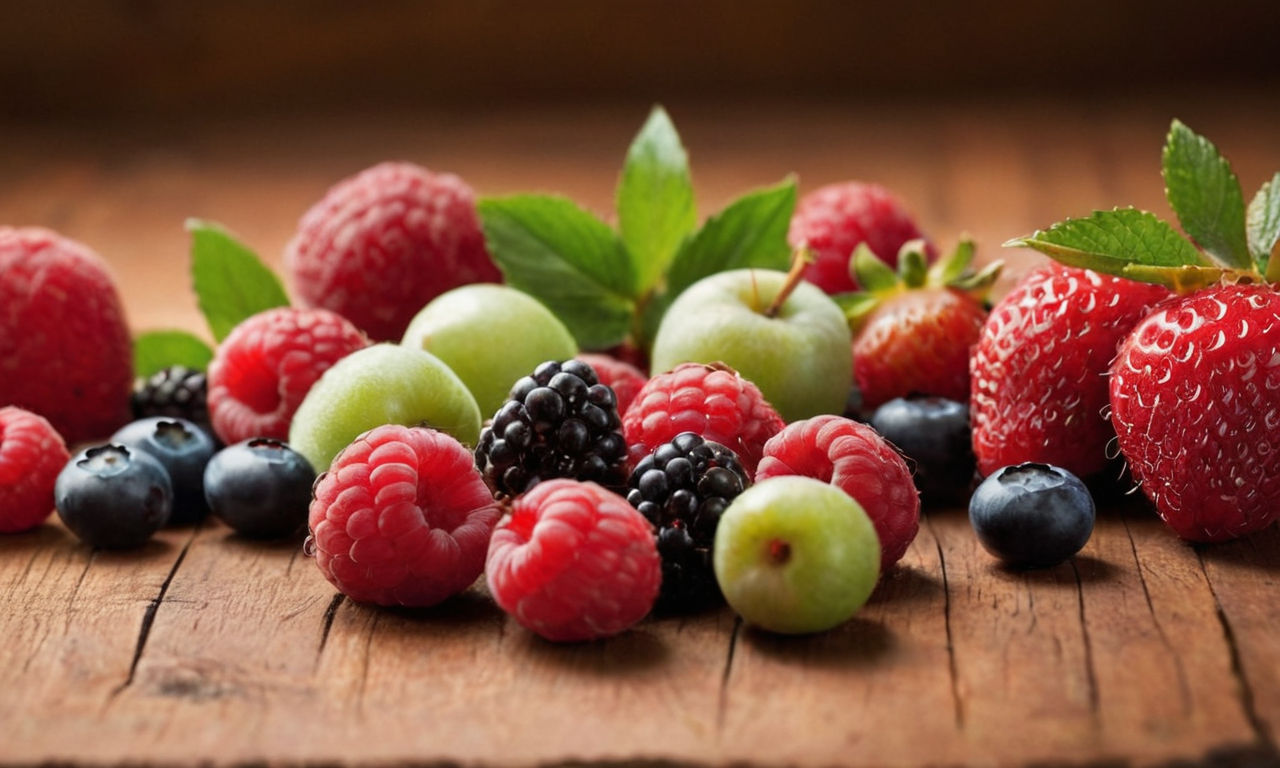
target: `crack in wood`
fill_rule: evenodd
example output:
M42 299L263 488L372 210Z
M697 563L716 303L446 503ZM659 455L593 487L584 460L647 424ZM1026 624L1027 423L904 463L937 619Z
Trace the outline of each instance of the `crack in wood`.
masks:
M198 522L183 546L169 572L161 585L157 596L150 601L144 613L136 646L125 681L114 689L108 698L109 701L116 698L133 684L140 661L145 650L156 615L175 576L184 561L186 556L200 529Z
M953 702L954 722L957 729L964 729L965 717L963 703L959 689L958 670L951 624L951 605L949 583L944 552L930 519L925 515L925 522L933 538L939 562L944 600L943 613L951 698Z
M1100 701L1096 670L1093 655L1093 650L1086 615L1082 581L1076 558L1072 557L1069 562L1076 581L1078 602L1078 612L1084 648L1084 656L1087 690L1091 715L1096 723L1100 712Z
M1273 754L1277 752L1277 746L1268 725L1259 714L1257 710L1252 686L1245 673L1242 658L1234 630L1209 576L1201 549L1197 547L1195 553L1214 602L1216 612L1228 649L1232 674L1236 681L1240 703L1244 714L1259 744Z
M318 666L321 656L325 649L337 611L345 599L345 595L341 593L336 593L331 600L324 614L322 622L322 634L318 646L316 657L316 665Z
M716 727L717 739L722 733L727 710L728 688L736 648L736 644L743 625L743 621L740 616L735 616L732 630L730 635L725 663L722 673L718 695Z
M74 604L77 596L98 551L97 549L92 549L85 563L85 565L72 590L67 602L66 615L66 621L64 627L64 632L70 634Z
M1126 509L1120 517L1130 544L1140 585L1154 626L1174 665L1184 715L1190 715L1193 709L1190 689L1184 664L1180 655L1169 639L1165 630L1154 609L1154 605L1144 573L1144 568L1137 550L1128 522L1128 512Z
M358 716L361 720L365 720L365 698L369 671L371 664L372 643L381 614L374 614L370 624L362 656L361 670L356 699Z

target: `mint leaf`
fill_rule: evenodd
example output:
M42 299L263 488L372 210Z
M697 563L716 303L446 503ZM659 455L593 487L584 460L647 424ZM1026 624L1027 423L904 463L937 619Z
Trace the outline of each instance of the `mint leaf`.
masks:
M1261 187L1249 205L1247 212L1247 228L1250 249L1261 271L1266 271L1272 250L1280 236L1280 173L1278 173Z
M192 235L192 273L197 302L216 340L221 342L242 320L265 310L290 304L278 277L250 250L217 224L191 219L185 224Z
M583 349L605 348L621 342L626 337L634 307L635 281L627 251L618 236L603 222L564 197L519 194L511 197L481 199L477 205L488 248L510 285L537 298L563 321Z
M141 333L134 339L134 357L135 377L147 378L173 365L181 365L193 370L202 371L206 369L213 356L213 352L207 344L192 334L178 330L159 330Z
M1167 223L1148 212L1128 208L1094 212L1089 218L1066 220L1029 236L1005 242L1006 247L1028 247L1050 256L1061 263L1109 274L1124 276L1126 267L1132 264L1175 267L1186 265L1213 266L1205 256Z
M696 207L687 154L668 114L660 106L655 108L629 148L617 191L617 209L620 234L634 261L637 293L644 293L656 284L673 258L681 242L697 225Z
M791 249L787 241L787 232L796 201L796 187L794 179L789 178L776 185L747 193L707 220L698 232L683 242L671 265L667 282L668 294L673 298L694 282L717 272L742 268L762 268L786 270L789 265Z
M1168 200L1186 233L1223 265L1240 269L1250 269L1253 264L1246 241L1245 228L1245 210L1240 183L1226 160L1212 143L1175 119L1171 126L1163 152L1163 169Z

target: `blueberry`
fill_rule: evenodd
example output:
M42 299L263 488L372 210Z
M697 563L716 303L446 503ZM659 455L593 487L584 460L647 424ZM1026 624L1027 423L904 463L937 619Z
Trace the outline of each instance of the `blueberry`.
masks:
M975 466L967 405L938 397L895 398L881 406L872 415L871 424L879 433L896 446L915 463L914 480L924 503L929 504L960 502L970 486Z
M970 521L981 543L988 552L1013 567L1028 568L1053 566L1075 555L1090 538L1095 519L1095 505L1085 485L1072 473L1055 466L1033 463L1026 463L997 470L978 486L970 501L969 510Z
M58 476L55 486L56 509L64 524L78 537L90 546L112 549L138 548L167 522L171 511L173 494L169 476L160 462L147 453L122 445L108 444L86 449L71 459Z
M306 459L283 442L271 439L255 438L232 445L217 453L209 462L204 474L205 495L212 512L240 534L256 538L279 538L299 532L306 523L315 472Z
M190 421L178 418L153 417L135 421L121 428L110 439L111 444L124 445L149 454L164 467L170 478L173 494L173 505L168 524L180 525L193 523L203 518L208 510L204 499L203 478L205 467L215 451L213 439L200 427Z

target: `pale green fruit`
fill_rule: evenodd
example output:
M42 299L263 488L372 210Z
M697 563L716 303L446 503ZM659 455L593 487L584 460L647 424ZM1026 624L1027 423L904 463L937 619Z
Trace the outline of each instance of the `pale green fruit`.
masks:
M712 560L717 580L728 604L748 622L774 632L794 634L824 631L848 620L867 601L879 577L880 545L873 524L857 501L831 484L803 476L778 476L763 481L740 494L725 511L716 530Z
M745 269L714 274L685 289L667 311L652 346L651 371L664 372L683 362L723 362L754 383L787 423L826 413L842 414L852 381L851 335L843 312L822 290L802 281L784 302L775 318L764 313L783 287L787 275L773 270Z
M426 350L444 361L469 388L484 416L492 416L506 400L510 387L520 378L531 373L540 364L549 360L563 361L574 357L578 350L575 340L566 327L541 303L515 288L493 284L471 284L441 294L420 311L411 322L401 344Z
M378 344L353 353L341 359L314 384L294 415L289 434L289 445L307 458L318 473L327 470L336 455L362 433L385 424L424 425L449 434L463 443L476 445L481 427L480 412L472 395L456 374L437 358L423 350L390 344Z

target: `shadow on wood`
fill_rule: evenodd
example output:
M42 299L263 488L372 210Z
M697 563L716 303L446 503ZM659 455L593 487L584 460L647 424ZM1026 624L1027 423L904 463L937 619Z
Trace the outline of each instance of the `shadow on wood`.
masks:
M943 589L942 581L917 567L900 564L894 566L883 575L869 600L868 605L884 603L903 603L936 600Z
M562 672L604 679L645 674L663 665L670 658L670 652L662 637L642 627L633 629L616 637L584 643L558 644L546 640L516 625L511 631L516 635L510 640L516 647L514 651L533 663L556 668Z
M833 668L853 668L873 665L894 648L895 639L891 630L881 623L855 616L840 626L827 632L813 635L791 636L776 635L753 627L743 627L741 641L747 643L763 656L782 663Z

